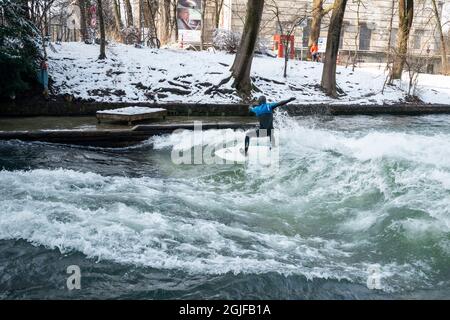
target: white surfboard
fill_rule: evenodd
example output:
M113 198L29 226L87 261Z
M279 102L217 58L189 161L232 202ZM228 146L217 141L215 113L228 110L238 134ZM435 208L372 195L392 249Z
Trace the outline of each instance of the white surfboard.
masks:
M226 161L226 163L230 163L243 164L247 162L258 163L265 165L270 165L273 160L273 156L276 155L276 149L274 148L271 149L269 146L250 146L247 153L247 156L245 156L244 151L244 146L240 145L222 149L215 152L216 156Z

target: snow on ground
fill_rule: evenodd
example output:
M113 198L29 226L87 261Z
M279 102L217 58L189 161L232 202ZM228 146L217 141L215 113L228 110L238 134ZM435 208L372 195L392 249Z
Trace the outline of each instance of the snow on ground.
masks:
M50 52L49 58L50 72L56 92L60 94L71 94L76 98L91 101L120 102L144 102L225 103L236 102L240 100L229 83L220 87L218 91L207 93L208 89L217 84L229 75L229 69L234 59L234 55L218 52L200 52L172 49L160 49L138 48L121 44L110 44L107 48L107 60L101 61L97 59L99 52L99 46L71 42L56 46L57 52ZM289 61L287 79L283 78L283 70L284 60L265 56L256 56L253 61L252 72L253 82L270 101L279 100L294 96L297 103L312 104L317 103L350 104L375 104L394 103L404 101L406 88L405 81L398 86L387 86L383 95L381 91L385 80L384 70L380 68L357 68L353 73L351 68L337 67L337 85L347 94L336 100L327 97L319 88L323 65L319 63L297 61ZM425 102L450 104L450 77L422 74L419 78L418 96Z
M417 91L417 93L423 101L430 103L434 103L438 104L441 103L446 104L450 104L450 76L436 75L424 74L420 74L418 80L420 85Z
M128 107L111 110L109 109L107 110L102 110L96 112L98 113L105 114L126 115L136 115L164 111L167 109L159 108L152 108L135 106L132 106Z

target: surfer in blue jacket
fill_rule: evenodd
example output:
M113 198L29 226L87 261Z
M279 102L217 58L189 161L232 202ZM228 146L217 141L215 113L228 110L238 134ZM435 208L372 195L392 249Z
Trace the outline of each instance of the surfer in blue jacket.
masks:
M273 132L273 112L276 108L287 104L290 102L296 100L293 97L287 100L282 101L277 103L267 103L265 96L260 96L257 101L257 106L249 106L249 111L255 113L258 118L259 122L259 128L248 132L245 137L245 155L247 155L251 137L260 137L260 132L262 137L269 136L271 145L275 145L274 141Z

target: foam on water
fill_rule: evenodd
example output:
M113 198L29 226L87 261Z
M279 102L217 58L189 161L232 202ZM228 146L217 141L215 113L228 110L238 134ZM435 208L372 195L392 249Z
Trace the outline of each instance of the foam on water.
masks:
M380 265L383 290L387 291L414 289L448 284L450 217L450 135L442 132L435 134L410 133L391 130L370 130L339 131L299 122L279 114L280 167L268 177L246 166L176 166L169 161L170 150L174 147L185 150L193 147L199 139L188 131L151 139L155 152L163 154L158 160L161 175L149 177L103 176L95 173L61 169L51 170L47 169L0 171L0 239L22 239L65 252L75 250L94 258L111 260L121 263L204 274L277 272L285 275L300 274L308 278L343 279L365 285L370 265ZM242 132L211 130L199 138L218 145L231 138L243 139Z

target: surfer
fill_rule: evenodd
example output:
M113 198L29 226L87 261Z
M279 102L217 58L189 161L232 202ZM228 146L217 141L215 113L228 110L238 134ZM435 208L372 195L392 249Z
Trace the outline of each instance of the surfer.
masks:
M290 102L296 100L293 97L287 100L282 101L277 103L267 103L265 96L260 96L257 101L257 106L249 106L249 111L255 113L258 118L259 122L259 128L248 132L245 137L245 155L247 155L251 137L259 137L261 129L262 137L269 136L270 141L271 145L275 145L275 141L273 135L273 112L275 108L285 105Z

